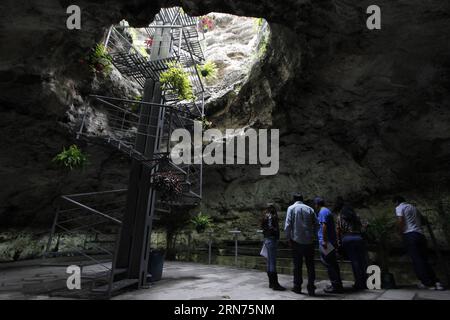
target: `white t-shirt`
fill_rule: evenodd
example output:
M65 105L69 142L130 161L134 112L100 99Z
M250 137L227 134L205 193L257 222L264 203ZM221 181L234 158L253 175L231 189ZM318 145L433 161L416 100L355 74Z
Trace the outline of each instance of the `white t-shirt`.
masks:
M399 217L404 217L405 224L405 228L404 233L416 232L424 234L423 233L423 231L420 216L416 207L410 204L404 202L400 204L400 205L396 207L396 216Z

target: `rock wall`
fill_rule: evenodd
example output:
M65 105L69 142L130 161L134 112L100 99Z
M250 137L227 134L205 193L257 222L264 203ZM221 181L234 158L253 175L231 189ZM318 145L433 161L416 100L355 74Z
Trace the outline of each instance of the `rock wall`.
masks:
M284 209L293 190L302 190L308 198L319 194L331 199L340 194L354 201L367 213L393 209L384 204L392 193L401 192L427 205L447 191L450 165L449 98L450 44L448 40L450 3L438 0L376 1L382 9L382 30L369 31L365 24L367 6L373 1L313 0L255 1L183 0L183 5L187 12L196 15L217 12L266 18L271 26L272 34L267 57L253 68L249 80L237 94L230 94L208 108L209 115L219 128L244 126L281 128L280 174L273 177L260 177L257 168L243 167L206 168L204 211L227 221L226 227L247 225L248 230L254 229L257 207L268 201L275 201ZM68 139L66 111L79 105L91 83L80 74L77 59L103 35L106 27L123 19L138 27L150 22L161 6L173 6L179 1L112 0L107 5L102 1L77 1L83 10L83 31L68 31L65 27L65 8L69 1L19 1L5 0L0 6L0 51L1 169L0 215L3 225L20 221L29 223L49 213L49 203L57 193L54 186L62 181L48 163L52 157ZM94 147L92 165L80 183L64 183L66 189L94 189L126 181L126 163L117 160L112 152Z

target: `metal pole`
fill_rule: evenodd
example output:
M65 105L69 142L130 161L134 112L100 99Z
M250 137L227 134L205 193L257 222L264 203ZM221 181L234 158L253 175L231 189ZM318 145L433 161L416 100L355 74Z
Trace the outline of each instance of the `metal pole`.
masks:
M188 232L188 247L187 249L188 253L187 251L188 257L188 261L191 261L191 239L192 241L191 236L192 236L190 232Z
M229 232L234 235L235 245L235 265L238 266L238 235L242 232L238 230L233 230Z
M104 45L106 49L108 47L108 45L111 35L113 27L114 26L111 26L108 31L107 36L105 40L105 41Z
M238 259L238 246L237 235L235 235L235 264L237 267Z
M87 112L87 108L85 104L84 108L84 112L81 125L79 131L77 132L76 139L78 140L83 133L83 131L85 124Z
M44 259L46 258L48 253L50 250L52 242L53 237L55 232L59 214L60 208L60 206L58 206L56 211L54 220L52 226L51 231L47 244L43 257Z
M209 231L208 232L209 237L208 242L208 264L211 265L212 259L212 239L213 231L211 230Z

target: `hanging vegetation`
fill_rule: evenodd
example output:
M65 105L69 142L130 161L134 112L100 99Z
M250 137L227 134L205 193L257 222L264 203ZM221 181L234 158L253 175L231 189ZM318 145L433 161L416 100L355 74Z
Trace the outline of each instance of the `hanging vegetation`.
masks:
M89 66L95 73L98 73L103 75L107 75L111 72L112 68L112 58L107 51L106 47L102 44L98 44L93 48L92 48L90 53L86 59ZM84 60L81 61L84 62Z
M174 173L169 171L170 172L162 172L156 173L153 177L151 185L156 191L160 192L163 199L167 199L176 197L182 194L182 183L180 177Z
M207 121L209 120L205 117L203 117L202 120L202 127L203 131L205 131L211 128L213 124L212 123L211 121Z
M211 228L212 226L212 220L210 216L199 213L198 215L194 217L191 221L194 226L194 227L198 233L202 233L206 231L206 229Z
M207 33L205 32L212 31L214 28L214 20L207 16L204 16L200 18L198 26L199 31L202 32Z
M382 273L382 288L390 288L395 287L395 280L393 275L389 271L390 264L389 257L390 255L392 238L395 233L396 226L395 221L386 211L377 215L370 220L367 227L366 234L369 244L376 246L376 262L381 267Z
M189 74L186 72L181 64L176 62L168 63L169 69L160 74L160 81L163 89L173 93L173 94L177 95L180 100L194 100L194 95L192 85L189 78Z
M142 96L141 95L137 95L133 98L134 102L130 103L129 107L130 109L133 113L137 113L139 110L140 105L142 100Z
M63 151L54 157L52 161L61 167L71 170L83 168L87 162L87 157L76 145L72 145L67 150L63 147Z
M271 35L267 34L263 36L258 46L258 59L260 59L264 58L267 52L269 45L270 36Z
M145 40L145 44L147 48L151 48L153 45L154 40L153 37L150 37Z
M198 65L198 68L199 72L203 78L204 78L208 81L210 81L216 78L217 74L217 65L212 61L207 61L206 63L202 65Z

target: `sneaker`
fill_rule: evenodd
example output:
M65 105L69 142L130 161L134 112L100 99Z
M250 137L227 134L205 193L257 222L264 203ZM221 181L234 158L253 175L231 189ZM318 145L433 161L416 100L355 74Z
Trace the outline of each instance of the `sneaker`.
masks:
M417 288L421 290L428 289L429 289L429 287L424 285L425 284L419 283L417 284Z
M332 294L339 294L344 292L343 288L336 288L332 286L329 286L323 290L325 293Z
M437 282L435 285L427 286L421 283L420 283L417 285L418 289L425 290L431 290L440 291L444 291L445 289L442 285L441 283Z
M438 291L444 291L445 289L441 283L440 282L436 282L434 289Z

